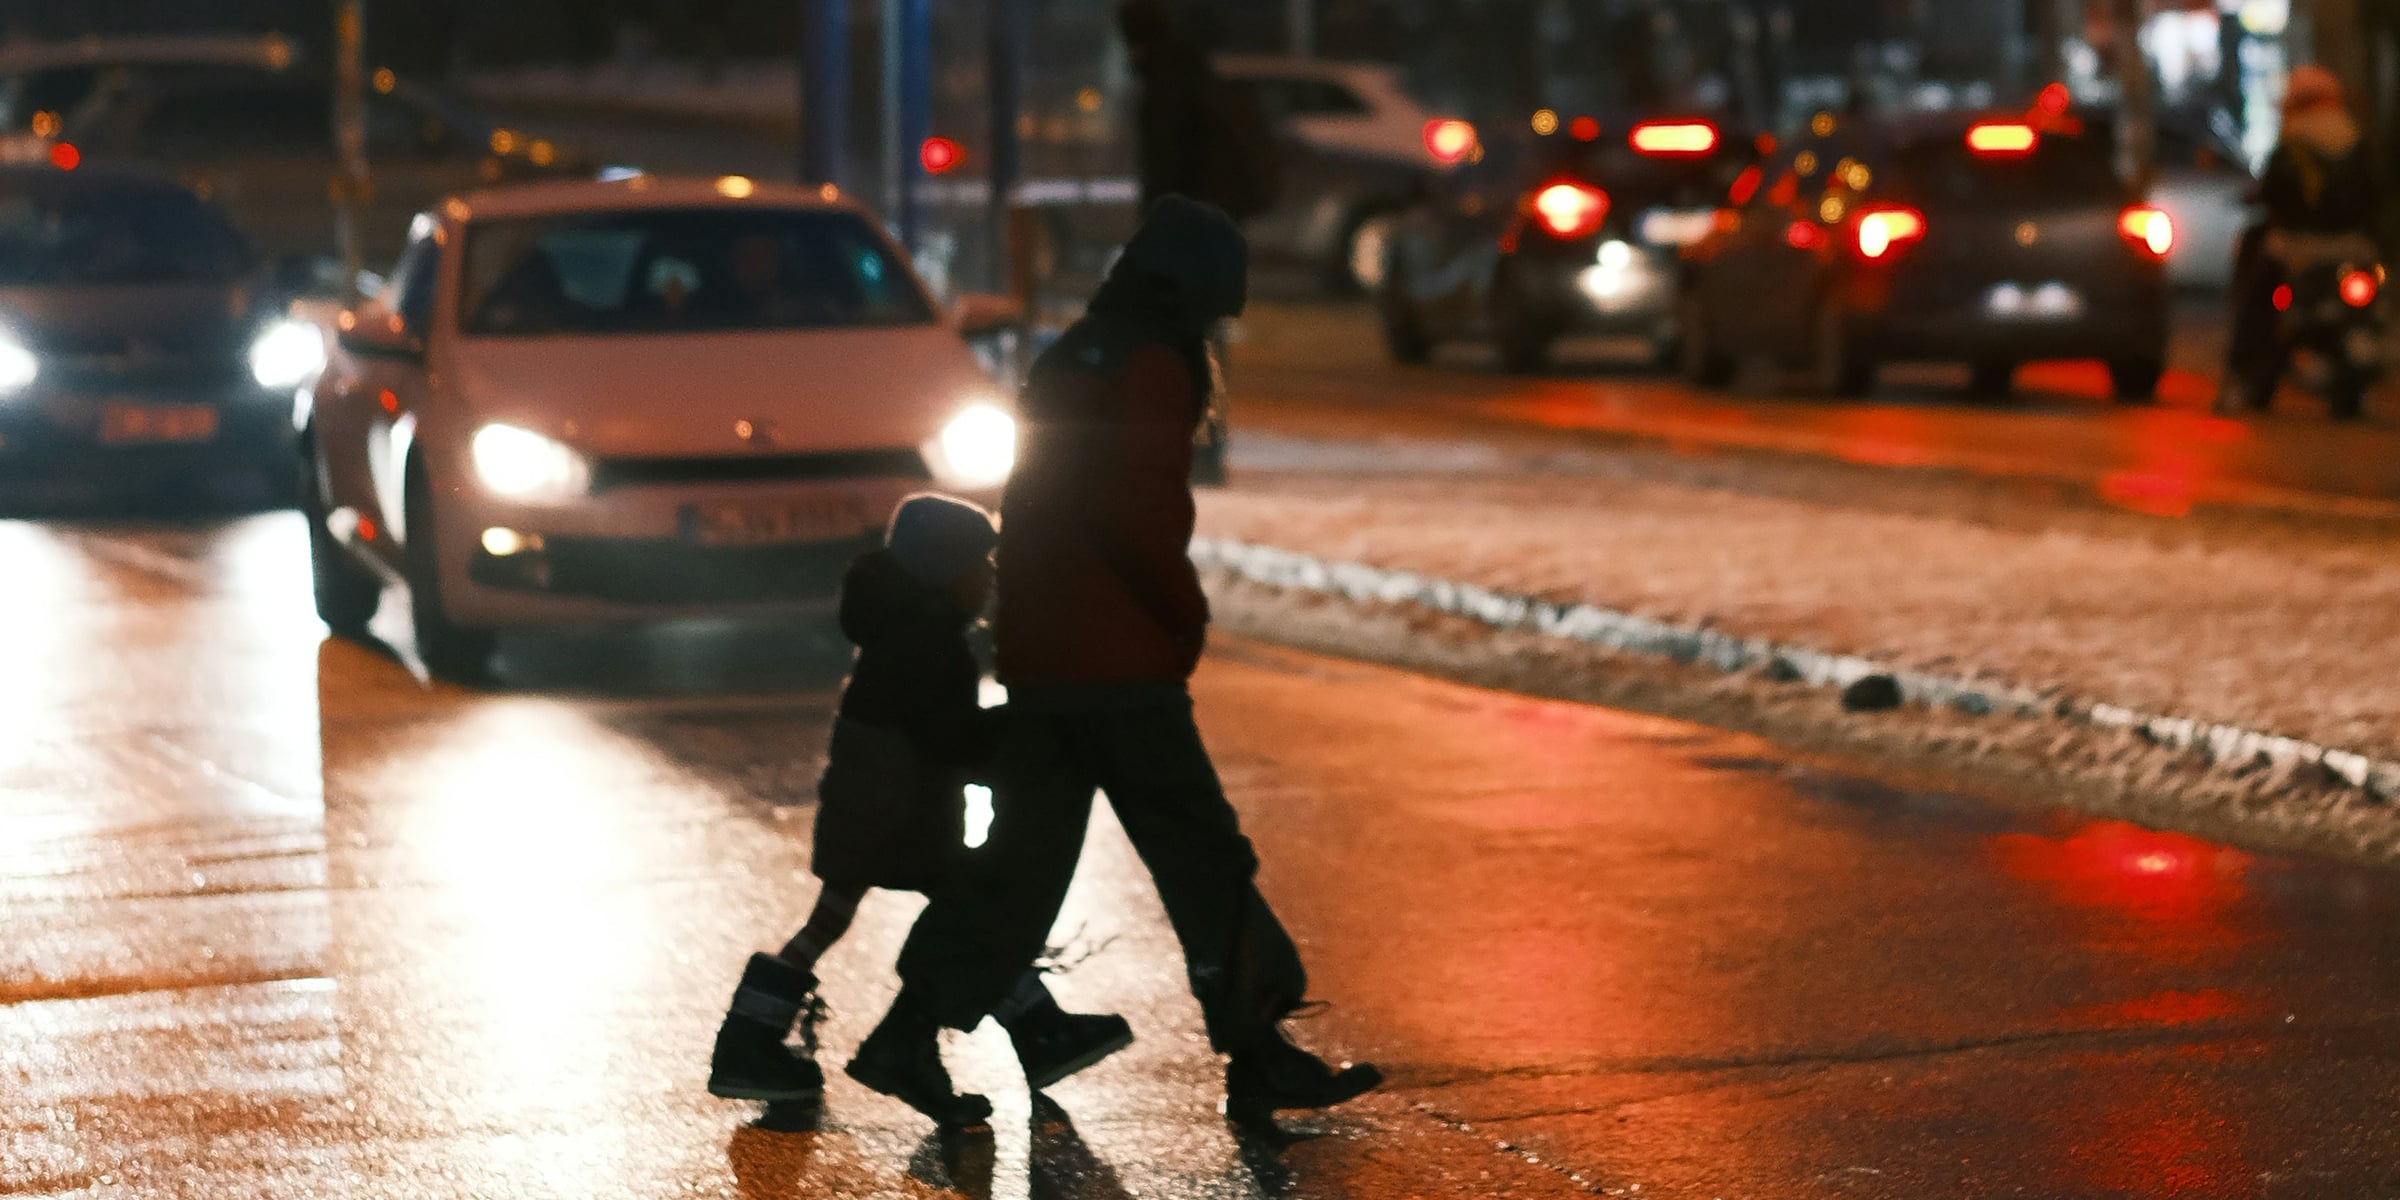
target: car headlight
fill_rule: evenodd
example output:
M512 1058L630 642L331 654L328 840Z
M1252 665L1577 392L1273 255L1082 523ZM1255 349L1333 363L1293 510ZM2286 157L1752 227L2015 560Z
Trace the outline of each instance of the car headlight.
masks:
M39 362L32 352L8 335L0 332L0 396L5 396L30 386L39 375Z
M289 319L273 322L253 342L248 353L248 362L253 375L262 388L281 390L299 387L322 372L327 362L322 336L314 327Z
M577 451L548 437L506 424L483 425L474 435L469 449L476 476L490 492L513 499L547 499L579 494L589 489L589 465Z
M997 406L979 402L964 409L945 425L938 438L949 481L957 486L974 488L995 486L1005 482L1013 468L1016 452L1016 419Z

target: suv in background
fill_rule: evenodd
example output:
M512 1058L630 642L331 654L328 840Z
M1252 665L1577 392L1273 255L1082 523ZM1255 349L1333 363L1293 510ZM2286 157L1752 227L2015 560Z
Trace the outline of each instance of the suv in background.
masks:
M1439 119L1404 90L1395 69L1377 64L1267 57L1221 56L1213 61L1222 83L1242 94L1277 131L1286 150L1281 195L1274 209L1246 225L1254 252L1263 259L1315 266L1329 287L1343 292L1371 288L1380 279L1386 243L1400 213L1452 162L1434 154L1427 131Z

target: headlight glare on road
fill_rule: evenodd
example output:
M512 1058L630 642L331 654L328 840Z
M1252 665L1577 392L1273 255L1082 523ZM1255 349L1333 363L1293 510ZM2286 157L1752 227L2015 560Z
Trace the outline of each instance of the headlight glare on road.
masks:
M589 482L589 465L576 451L548 437L514 426L493 423L478 430L471 441L471 458L476 476L488 490L503 497L524 500L552 499L585 492Z
M250 346L248 360L252 374L261 387L276 390L296 388L318 375L327 364L322 335L313 327L294 320L279 320L266 328Z
M1016 450L1016 420L1006 412L990 403L976 403L959 412L943 429L938 440L951 482L962 487L990 487L1004 483L1013 468Z
M0 333L0 396L5 396L30 386L39 375L39 363L31 351L4 333Z

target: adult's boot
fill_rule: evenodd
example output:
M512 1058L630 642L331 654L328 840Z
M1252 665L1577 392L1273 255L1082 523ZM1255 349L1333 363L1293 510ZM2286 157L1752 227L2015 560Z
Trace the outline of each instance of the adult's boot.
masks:
M987 1123L992 1111L989 1101L981 1095L956 1093L940 1056L938 1022L922 1012L904 989L880 1024L865 1038L845 1072L865 1087L899 1099L945 1128L965 1128Z
M1241 1123L1268 1122L1276 1110L1325 1108L1351 1100L1381 1085L1381 1070L1369 1063L1346 1064L1337 1069L1288 1041L1278 1025L1270 1025L1258 1036L1232 1051L1226 1073L1226 1116Z

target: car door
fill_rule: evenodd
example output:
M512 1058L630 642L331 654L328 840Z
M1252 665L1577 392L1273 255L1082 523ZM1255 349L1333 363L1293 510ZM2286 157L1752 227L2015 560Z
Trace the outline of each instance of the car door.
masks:
M373 349L356 340L346 339L336 368L319 388L313 419L331 504L362 519L360 540L396 567L400 564L394 539L377 533L387 529L405 536L401 521L405 459L428 383L423 355L396 348L411 341L421 347L430 328L442 249L429 229L411 241L394 268L384 292L358 311L365 319L397 318L397 334L383 350Z
M1501 243L1515 215L1524 186L1509 152L1495 148L1481 160L1433 177L1423 185L1424 200L1411 211L1417 257L1409 266L1414 290L1431 324L1445 332L1476 326L1482 304L1501 257Z
M1796 360L1812 350L1816 311L1839 266L1848 217L1848 197L1855 171L1873 173L1865 140L1845 133L1810 139L1797 147L1787 172L1765 189L1769 210L1758 231L1755 270L1751 280L1755 324L1751 335L1760 345L1785 358Z
M1770 325L1765 288L1779 270L1778 261L1791 250L1785 239L1802 181L1795 168L1802 147L1794 146L1781 151L1760 168L1759 176L1738 181L1729 199L1728 217L1721 222L1719 231L1696 251L1698 283L1711 326L1727 345L1753 344Z

